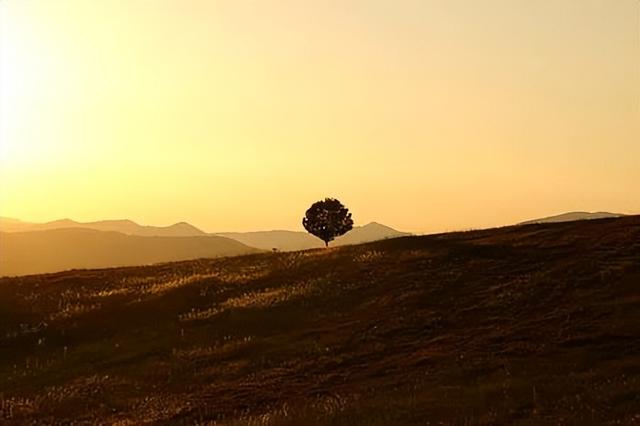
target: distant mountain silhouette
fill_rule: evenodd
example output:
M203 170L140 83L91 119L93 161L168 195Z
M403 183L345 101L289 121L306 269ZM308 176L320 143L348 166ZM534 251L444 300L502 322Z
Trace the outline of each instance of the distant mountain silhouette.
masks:
M323 247L325 246L319 239L305 232L290 231L282 230L275 230L271 231L237 232L223 233L216 233L215 235L235 240L249 246L265 250L270 250L274 248L283 251L292 251Z
M354 227L351 231L335 240L334 245L344 245L357 244L398 237L412 235L409 233L401 232L385 225L380 224L376 222L372 222L364 226Z
M3 217L0 217L0 232L16 232L23 231L27 230L34 225L31 223L16 219Z
M216 236L175 237L171 236L159 237L155 236L151 237L132 235L109 231L101 231L83 228L66 228L25 232L0 232L0 245L2 253L0 257L0 276L9 275L21 275L53 272L71 269L141 265L162 262L246 254L260 251L233 240ZM185 228L178 225L178 229Z
M525 225L541 223L549 223L566 222L582 220L586 220L610 218L614 218L626 216L624 214L620 214L605 212L597 212L593 213L589 212L570 212L554 216L538 219L531 220L520 223L519 225Z
M36 231L71 228L83 228L104 231L113 231L122 233L127 235L146 236L156 236L179 237L202 236L208 235L205 232L187 223L183 222L178 223L166 227L148 226L140 225L130 220L107 220L83 223L68 219L63 219L45 223L31 223L9 218L0 218L0 231L5 232L30 231Z
M106 220L90 222L79 222L69 219L64 219L43 223L32 223L10 218L0 217L0 232L25 232L61 229L87 229L117 232L128 235L143 236L188 237L210 235L233 239L251 247L267 250L276 248L282 251L292 251L324 247L322 241L306 232L302 231L288 231L282 230L247 232L233 232L208 234L192 225L185 222L180 222L166 227L144 226L130 220ZM381 224L372 222L364 226L354 227L351 231L332 242L332 246L356 244L390 238L410 235Z
M275 248L281 251L292 251L324 247L324 243L319 239L305 232L276 230L272 231L247 232L243 233L218 233L214 235L233 239L249 246L265 250L270 250ZM336 246L355 244L385 239L410 235L386 226L373 222L365 226L355 227L349 232L343 236L337 238L331 245Z

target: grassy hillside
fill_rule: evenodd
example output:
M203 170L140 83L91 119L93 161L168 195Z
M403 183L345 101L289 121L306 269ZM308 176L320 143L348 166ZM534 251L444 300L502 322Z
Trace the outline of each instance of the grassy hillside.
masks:
M78 421L129 422L245 424L334 425L488 424L634 424L640 417L640 216L626 218L528 226L423 237L406 237L358 246L185 262L143 267L81 271L0 280L0 420L9 423Z

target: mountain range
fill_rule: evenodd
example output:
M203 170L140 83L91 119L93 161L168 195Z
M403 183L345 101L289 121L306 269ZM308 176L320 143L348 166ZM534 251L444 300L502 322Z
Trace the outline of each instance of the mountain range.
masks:
M215 235L233 239L243 243L249 246L265 250L293 251L324 247L324 243L317 238L305 232L276 230L274 231L265 231L238 233L219 233ZM337 246L357 244L385 239L411 235L411 234L398 231L390 227L374 222L372 222L366 225L354 227L351 231L344 235L335 239L330 245Z
M140 225L130 220L108 220L89 222L79 222L69 219L65 219L42 223L32 223L10 218L0 218L0 232L13 232L40 231L58 229L75 229L79 228L96 230L117 232L127 235L141 236L172 237L217 236L232 239L255 248L266 250L277 249L281 251L292 251L324 247L323 242L306 232L298 231L275 230L271 231L207 233L190 224L183 222L164 227ZM390 238L411 235L375 222L366 225L354 227L349 233L336 239L331 245L336 246L361 243Z
M10 218L0 218L0 275L22 275L55 272L70 269L129 266L181 260L248 254L265 250L292 251L323 247L323 243L318 239L304 232L288 231L275 231L209 234L185 222L163 227L141 225L129 220L108 220L84 223L66 219L43 223L32 223ZM347 234L337 239L331 245L342 245L355 244L409 235L377 223L371 223L364 226L356 227Z
M64 219L43 223L32 223L10 218L0 218L0 232L37 231L59 229L80 228L91 229L99 231L110 231L122 233L127 235L146 236L182 237L189 236L203 236L207 235L205 232L185 222L180 222L166 227L148 226L140 225L130 220L106 220L91 222L79 222L69 219Z
M141 265L172 261L240 255L259 252L260 250L247 246L237 241L221 237L204 235L189 237L155 236L149 237L125 234L112 231L101 231L85 228L63 228L38 231L16 232L0 232L0 276L12 276L44 273L75 269L98 268Z

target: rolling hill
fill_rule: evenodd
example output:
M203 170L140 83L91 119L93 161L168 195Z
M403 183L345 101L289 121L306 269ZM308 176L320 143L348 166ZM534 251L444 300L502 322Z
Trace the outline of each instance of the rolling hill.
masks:
M0 217L0 232L15 232L26 231L34 225L31 223L16 219L3 217Z
M33 274L60 271L70 269L141 265L162 262L201 258L237 255L258 252L254 249L236 241L220 237L210 236L184 237L146 237L127 235L116 232L99 231L81 228L67 228L26 232L0 233L0 276Z
M239 233L217 233L216 235L237 240L249 246L265 250L270 250L275 248L281 251L293 251L324 247L324 243L317 238L305 232L287 231L277 230L275 231L266 231ZM394 238L411 235L378 223L373 222L363 226L356 226L351 231L332 242L331 246L338 246L354 244L358 244L391 238Z
M393 239L360 245L287 253L270 253L139 267L65 272L47 275L0 279L0 420L10 424L71 423L269 425L357 425L636 424L640 418L640 217L627 217Z
M588 220L608 218L613 218L622 217L626 215L621 214L605 212L597 212L593 213L587 212L570 212L549 217L538 219L531 220L520 223L519 225L526 225L540 223L554 223L574 221L583 220Z

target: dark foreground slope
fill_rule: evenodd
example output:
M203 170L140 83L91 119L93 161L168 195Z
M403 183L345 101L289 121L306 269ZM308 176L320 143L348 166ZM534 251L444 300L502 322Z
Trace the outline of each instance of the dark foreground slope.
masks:
M640 420L640 217L530 226L425 237L410 237L336 249L184 262L157 266L74 272L0 280L0 419L5 422L55 423L65 421L194 424L303 424L362 425L449 424L634 424Z

